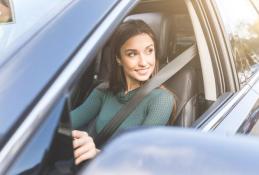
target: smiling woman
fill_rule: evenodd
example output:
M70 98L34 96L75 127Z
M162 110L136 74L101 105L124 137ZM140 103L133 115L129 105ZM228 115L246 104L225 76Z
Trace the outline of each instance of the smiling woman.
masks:
M158 48L154 33L147 24L140 20L129 20L120 25L115 32L112 38L112 55L111 63L112 67L108 86L104 88L95 88L86 100L81 105L71 112L72 125L74 129L79 129L91 120L96 119L94 130L99 134L109 123L120 109L139 91L141 86L154 75L158 65L157 48ZM172 94L168 91L162 88L158 88L153 90L150 94L146 96L143 100L135 109L124 121L115 132L116 133L121 130L142 125L150 126L159 125L166 125L171 115L172 109L175 102ZM96 147L93 138L83 131L73 131L74 143L74 157L75 155L76 165L85 160L93 158L99 151Z

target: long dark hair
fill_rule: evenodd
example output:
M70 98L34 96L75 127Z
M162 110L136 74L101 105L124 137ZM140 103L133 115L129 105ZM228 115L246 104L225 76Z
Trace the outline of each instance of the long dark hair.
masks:
M129 39L134 36L141 34L146 34L150 36L154 43L156 61L155 66L155 68L152 74L152 76L157 73L159 65L158 60L159 56L158 43L154 32L153 31L144 21L140 20L129 20L127 21L122 23L116 30L112 37L111 44L111 70L109 80L109 90L116 94L118 92L122 90L126 90L126 80L124 75L122 66L120 66L116 60L116 58L121 58L120 51L121 48L124 43Z

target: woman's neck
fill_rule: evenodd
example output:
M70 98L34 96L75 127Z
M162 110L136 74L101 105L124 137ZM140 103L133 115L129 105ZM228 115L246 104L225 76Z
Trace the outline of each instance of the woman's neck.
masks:
M140 83L136 83L132 84L128 84L127 86L127 90L126 88L125 93L126 95L127 93L140 87Z

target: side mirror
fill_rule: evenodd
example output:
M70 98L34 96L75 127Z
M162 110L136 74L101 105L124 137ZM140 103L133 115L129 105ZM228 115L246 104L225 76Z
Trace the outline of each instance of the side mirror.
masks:
M205 133L192 129L165 127L159 127L157 128L145 129L137 131L125 133L116 138L112 141L103 149L101 154L86 167L83 167L79 174L89 175L122 174L164 174L162 175L173 174L183 175L190 174L196 175L207 174L213 175L224 174L237 174L241 175L252 174L257 174L258 170L257 165L259 161L259 139L251 136L229 136L217 135L214 133Z

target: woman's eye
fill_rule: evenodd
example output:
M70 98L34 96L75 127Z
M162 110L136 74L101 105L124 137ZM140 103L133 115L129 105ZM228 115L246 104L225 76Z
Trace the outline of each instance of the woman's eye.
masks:
M154 49L153 48L149 48L149 50L148 48L146 53L149 55L153 53Z
M136 53L135 52L131 52L127 54L128 57L132 57L136 56Z

